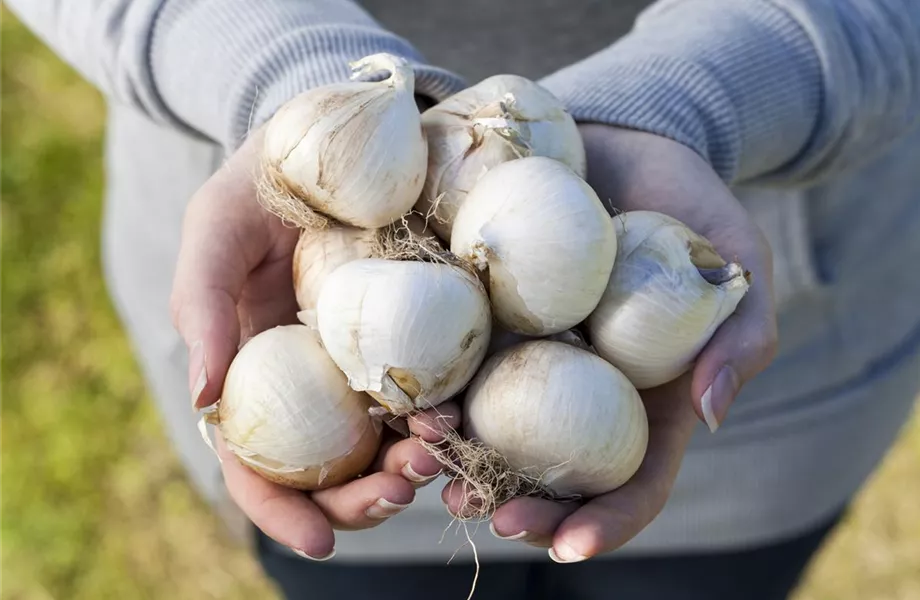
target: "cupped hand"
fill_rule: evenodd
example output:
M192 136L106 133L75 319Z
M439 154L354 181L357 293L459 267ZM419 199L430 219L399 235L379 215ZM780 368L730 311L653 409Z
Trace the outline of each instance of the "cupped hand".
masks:
M740 262L752 275L751 287L734 314L725 321L698 357L692 371L671 383L641 393L649 418L648 452L637 474L621 488L583 503L558 503L531 497L517 498L496 509L490 526L497 536L547 548L556 562L577 562L619 548L643 530L662 511L677 475L686 447L697 424L701 421L715 431L725 418L742 385L768 366L775 352L777 332L773 299L771 252L763 234L713 170L699 155L681 144L657 135L599 125L581 126L588 158L588 181L612 211L653 210L675 217L709 240L725 259ZM450 511L456 513L461 505L462 487L451 482L442 493Z
M262 132L258 129L198 191L187 206L171 302L174 323L189 348L189 383L194 408L200 409L218 401L227 371L240 345L258 333L274 326L296 323L297 308L292 281L292 255L300 231L285 225L257 202L258 151ZM413 439L404 439L388 429L389 439L385 439L375 462L364 476L340 486L307 494L271 483L240 463L227 449L218 433L217 440L224 479L231 497L252 522L268 536L308 558L324 560L334 555L334 529L350 530L374 527L412 503L416 488L429 482L440 472L440 465ZM459 416L455 406L439 405L439 418L423 415L409 421L410 431L432 443L438 441L438 432Z

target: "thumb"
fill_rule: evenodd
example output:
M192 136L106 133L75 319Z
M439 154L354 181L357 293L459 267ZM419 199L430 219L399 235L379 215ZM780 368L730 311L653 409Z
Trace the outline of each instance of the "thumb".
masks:
M255 155L248 141L196 194L188 205L183 226L182 239L171 299L172 321L189 349L189 384L193 408L198 409L214 403L219 397L228 368L237 351L240 340L240 326L237 308L247 276L263 258L267 244L264 219L257 212L258 206L249 158Z
M777 329L771 293L766 285L757 285L756 278L748 293L736 310L719 328L697 359L693 372L691 391L695 411L700 418L714 433L724 421L730 407L743 385L767 367L775 355L777 343Z

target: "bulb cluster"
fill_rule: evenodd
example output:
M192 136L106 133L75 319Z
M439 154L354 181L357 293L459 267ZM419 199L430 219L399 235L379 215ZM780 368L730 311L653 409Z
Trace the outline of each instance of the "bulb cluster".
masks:
M610 215L585 178L585 150L576 124L558 99L533 81L510 75L491 77L420 114L415 105L413 72L405 60L376 54L355 63L356 73L385 70L390 76L378 82L355 81L317 88L290 101L268 122L262 156L265 177L260 189L265 208L303 228L293 261L295 290L302 324L267 330L247 342L233 362L214 421L239 460L275 481L303 489L318 489L358 476L369 464L380 443L379 411L402 415L435 407L465 390L465 434L500 453L511 468L538 478L548 492L592 496L617 488L634 476L646 452L649 425L638 390L667 383L685 372L721 323L732 313L749 285L740 266L723 262L708 242L674 219L651 211Z

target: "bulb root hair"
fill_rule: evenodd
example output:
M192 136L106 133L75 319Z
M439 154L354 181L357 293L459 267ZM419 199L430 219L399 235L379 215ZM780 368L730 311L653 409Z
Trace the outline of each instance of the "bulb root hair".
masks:
M460 550L468 544L472 549L475 571L468 600L473 598L478 581L480 566L477 549L468 528L469 521L476 522L474 533L478 528L478 524L491 518L497 508L516 497L535 496L562 502L580 500L580 495L562 496L554 494L542 484L542 476L536 477L512 468L504 457L496 450L488 447L477 440L465 439L450 424L435 430L431 425L423 424L429 430L437 432L441 439L436 442L429 442L419 435L411 435L424 449L442 465L444 474L453 480L451 485L458 482L463 488L461 504L442 534L441 543L449 529L456 523L466 536L466 542L456 550L448 561L448 565ZM447 418L434 409L437 414L436 420L443 422ZM418 424L422 424L411 413L405 416Z
M263 208L280 219L286 224L309 230L324 230L336 224L335 220L312 209L284 180L277 168L272 164L265 162L262 166L260 175L257 179L257 197L260 204Z
M429 198L428 201L429 205L423 217L427 228L428 223L433 220L440 224L449 226L450 224L448 219L440 214L440 206L447 194L447 192L442 192L434 198Z
M420 213L410 212L389 225L378 230L375 241L370 253L371 257L392 260L414 261L443 264L462 269L474 278L478 278L479 274L473 265L444 248L441 241L432 234L424 235L414 231L409 220L409 217Z
M447 429L439 442L429 442L419 437L418 442L443 466L446 475L463 486L463 494L460 506L454 514L457 519L463 521L479 521L488 520L500 506L517 497L530 496L539 497L561 502L578 500L580 496L562 496L555 494L543 485L543 476L535 476L513 468L497 450L488 447L477 440L463 438L454 429Z
M371 253L372 257L390 260L421 261L436 259L446 252L438 240L432 236L421 235L413 230L408 217L414 213L409 213L387 226L379 229Z

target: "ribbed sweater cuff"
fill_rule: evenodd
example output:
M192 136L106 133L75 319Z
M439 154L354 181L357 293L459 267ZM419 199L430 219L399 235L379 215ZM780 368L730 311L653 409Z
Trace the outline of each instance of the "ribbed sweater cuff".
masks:
M822 90L820 63L809 36L787 12L762 0L689 0L657 6L640 17L634 30L614 45L541 81L544 85L564 101L577 120L631 128L666 136L692 148L710 163L723 180L730 182L765 174L782 167L803 150L819 122Z
M328 0L305 2L289 0L172 0L157 18L151 49L151 62L157 89L176 121L218 142L230 153L240 145L250 130L259 126L287 101L302 91L325 84L346 80L350 77L349 63L369 54L386 52L406 58L413 66L416 78L416 93L438 101L463 88L465 82L449 72L427 65L421 55L406 41L382 29L362 10L351 2Z

